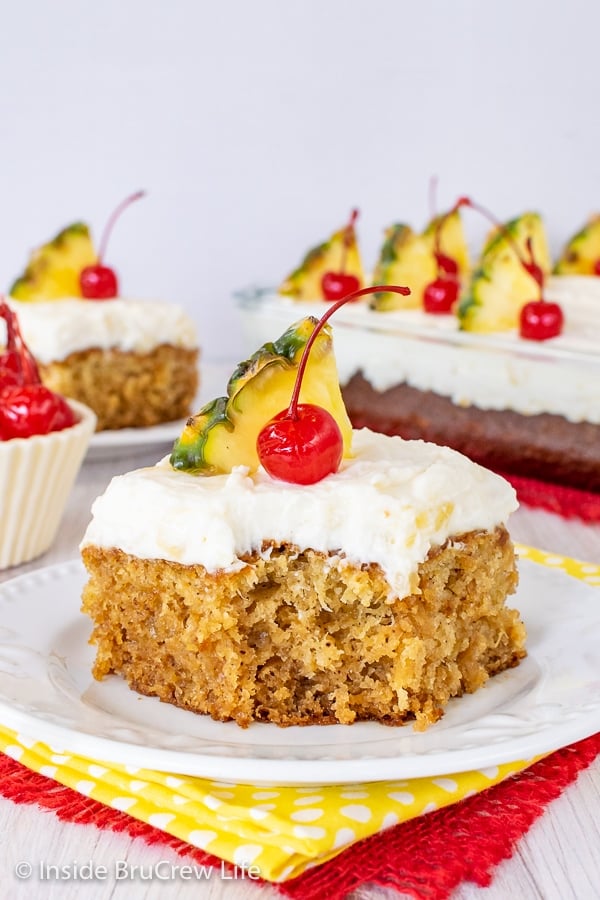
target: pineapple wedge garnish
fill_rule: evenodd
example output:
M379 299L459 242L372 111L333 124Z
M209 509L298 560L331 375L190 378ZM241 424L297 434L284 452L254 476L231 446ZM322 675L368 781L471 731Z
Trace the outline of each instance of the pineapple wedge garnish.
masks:
M66 227L51 241L33 251L23 274L16 279L9 292L12 297L21 301L37 301L61 299L82 296L79 279L82 269L97 263L97 255L92 243L88 226L79 222Z

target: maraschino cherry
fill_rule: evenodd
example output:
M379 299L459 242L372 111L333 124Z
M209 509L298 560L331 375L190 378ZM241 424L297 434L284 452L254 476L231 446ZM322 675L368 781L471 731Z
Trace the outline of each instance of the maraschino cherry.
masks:
M16 315L4 300L0 297L0 316L6 323L6 351L0 355L0 440L9 440L15 438L26 438L64 429L75 424L76 420L73 411L63 397L56 394L42 384L36 362L22 338Z
M519 332L522 338L530 340L543 341L557 336L563 331L564 319L561 307L556 303L546 301L543 296L545 281L544 271L536 261L531 236L528 237L526 243L527 257L524 256L519 247L504 225L484 207L466 198L462 198L465 205L469 206L481 214L499 229L511 245L516 256L524 269L534 280L539 290L539 297L524 304L520 311Z
M74 414L65 399L42 384L25 384L6 388L0 395L0 439L25 438L62 430L75 424Z
M441 252L440 245L441 230L447 219L457 211L461 206L466 205L467 198L461 197L448 212L440 216L436 224L435 232L434 255L437 267L437 275L434 281L427 285L424 291L423 302L425 312L433 314L443 314L450 313L458 298L460 289L459 274L459 268L457 262L451 257Z
M6 349L0 356L0 391L4 384L35 384L41 382L38 367L21 334L16 314L8 305L6 301L0 295L0 318L4 319L6 326Z
M596 276L600 276L600 259L599 259L595 261L593 269L593 274Z
M145 191L138 191L122 201L112 213L105 227L100 243L97 264L85 267L80 274L80 287L82 295L85 299L101 300L112 299L118 296L119 289L117 276L113 269L103 264L108 241L116 221L127 207L144 196Z
M321 287L324 299L330 301L337 301L356 291L360 288L360 281L355 275L345 272L348 248L354 237L354 226L359 213L355 208L351 214L350 219L346 227L343 240L342 257L339 271L328 271L322 276Z
M272 418L259 433L257 440L257 451L261 464L272 477L289 483L307 485L315 483L337 471L343 454L343 438L337 422L327 410L314 404L299 404L299 397L309 354L317 336L329 318L342 306L367 294L383 290L406 295L410 294L409 287L386 285L377 285L356 290L334 303L317 323L305 346L299 365L289 407Z
M558 336L563 331L564 317L561 307L556 303L547 301L541 298L535 301L530 301L523 306L520 313L520 335L525 339L541 341Z
M525 339L543 341L558 335L563 331L564 317L561 307L556 303L546 301L543 297L543 287L544 277L543 272L535 262L534 254L531 237L528 237L526 244L530 262L528 267L526 263L522 263L526 269L535 279L538 284L540 293L539 299L527 302L520 311L520 335Z

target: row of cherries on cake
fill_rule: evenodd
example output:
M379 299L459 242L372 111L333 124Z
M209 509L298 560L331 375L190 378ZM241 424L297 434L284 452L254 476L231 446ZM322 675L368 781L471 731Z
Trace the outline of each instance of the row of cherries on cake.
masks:
M317 335L329 318L344 304L358 300L367 294L383 291L409 295L411 289L402 286L376 285L360 289L359 279L345 271L347 249L352 241L357 211L353 211L344 236L342 264L338 272L325 272L321 285L324 297L333 304L320 319L306 344L300 362L289 406L270 420L259 433L257 441L258 456L263 467L272 477L289 483L307 485L315 483L338 470L343 454L343 438L338 424L328 411L314 404L299 404L299 398L302 381L309 354ZM524 257L504 228L486 210L465 197L461 197L450 211L437 221L434 252L438 270L436 279L426 287L424 294L424 309L431 314L450 313L459 296L459 272L457 262L440 251L440 232L444 221L460 207L469 206L479 211L505 233L523 267L539 287L539 298L523 305L520 317L520 335L526 339L543 340L556 336L563 330L563 314L559 305L545 301L543 297L544 273L535 259L531 238L526 243L528 258Z
M446 314L452 311L458 299L460 289L459 268L456 260L441 251L440 244L441 231L446 220L460 208L469 207L479 212L506 236L525 271L532 277L539 289L539 297L524 304L521 309L519 326L520 336L529 340L543 341L559 335L563 331L564 317L560 304L544 300L543 291L545 278L543 270L536 261L531 238L526 241L527 258L523 255L515 242L500 222L485 208L466 197L460 197L451 209L437 220L434 241L434 256L437 268L436 278L424 288L423 305L425 312L432 314ZM337 301L360 288L360 282L356 276L345 271L347 250L353 239L354 227L358 214L358 210L353 210L345 231L341 264L339 270L326 272L321 279L321 288L325 300ZM389 290L388 286L379 286L378 290Z

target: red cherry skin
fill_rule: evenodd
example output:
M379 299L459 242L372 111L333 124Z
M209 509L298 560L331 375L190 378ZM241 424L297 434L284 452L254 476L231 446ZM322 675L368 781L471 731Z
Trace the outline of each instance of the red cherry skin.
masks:
M452 258L439 252L435 254L436 261L438 268L438 274L442 273L457 280L459 276L459 270L457 262Z
M20 378L17 372L10 368L0 365L0 399L5 389L11 388L20 384Z
M36 361L23 340L15 313L11 311L5 302L0 298L0 318L5 320L7 331L6 349L0 356L0 369L6 369L15 373L19 384L37 383L41 381Z
M9 350L0 355L0 372L11 372L15 377L12 383L27 384L40 383L40 379L37 364L28 349L22 345L19 351L13 350Z
M454 305L458 299L459 291L459 283L456 279L445 277L439 277L425 287L423 302L425 311L432 314L442 314L451 312Z
M537 263L533 262L521 262L524 268L531 276L540 287L543 287L545 279L544 273L541 267Z
M360 282L358 278L351 274L339 272L326 272L323 276L321 282L321 287L324 299L328 301L337 301L360 288Z
M593 274L596 276L600 276L600 259L599 259L595 261L593 269Z
M75 424L76 418L64 398L54 393L42 384L9 387L3 391L0 400L0 434L4 440L15 438L26 438L36 435L42 435L50 432L62 430Z
M80 287L83 297L87 299L101 300L112 299L118 296L118 281L115 272L109 267L98 264L97 265L85 267L80 274Z
M523 339L542 341L555 337L562 332L564 320L562 309L558 304L542 300L527 302L521 309L520 318L520 334Z
M14 350L8 350L1 354L0 355L0 370L7 370L13 372L16 376L21 376L21 365L18 353Z
M257 451L261 463L271 477L291 483L305 485L314 484L338 469L343 453L343 438L337 422L327 410L312 404L298 404L296 418L291 417L287 409L272 418L260 432L257 439Z

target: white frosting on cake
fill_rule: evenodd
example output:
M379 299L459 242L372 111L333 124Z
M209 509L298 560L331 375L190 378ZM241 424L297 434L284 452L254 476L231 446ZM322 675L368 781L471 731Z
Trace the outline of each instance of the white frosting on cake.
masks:
M70 298L61 300L25 302L8 299L10 304L17 313L24 338L35 357L43 364L63 360L72 353L94 348L120 350L126 352L148 353L163 343L190 349L198 346L194 324L182 308L167 302L118 298L101 301ZM0 335L0 346L4 340L4 331Z
M544 296L561 304L565 318L564 333L544 343L524 340L514 331L489 334L476 334L459 331L456 317L449 315L430 315L419 309L376 312L369 309L367 303L352 303L340 309L332 320L335 351L341 383L345 383L359 370L379 392L404 382L422 391L433 391L462 406L474 405L482 409L512 410L522 414L554 413L576 422L600 423L600 278L588 276L556 276L549 279ZM240 306L248 347L255 348L269 340L274 340L287 326L307 315L321 316L326 307L323 302L306 303L295 302L271 292L250 300L240 297Z
M145 559L163 559L187 565L200 564L210 572L239 570L243 565L240 556L261 551L264 541L283 542L333 555L333 565L378 563L395 593L402 598L414 588L414 573L431 548L467 531L491 529L502 523L517 506L514 490L506 481L454 451L428 443L385 436L364 429L353 433L353 458L344 461L336 473L311 486L298 486L273 479L262 469L251 475L246 467L237 467L228 475L199 476L173 470L166 457L155 466L116 476L92 507L93 517L81 544L117 549Z

